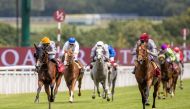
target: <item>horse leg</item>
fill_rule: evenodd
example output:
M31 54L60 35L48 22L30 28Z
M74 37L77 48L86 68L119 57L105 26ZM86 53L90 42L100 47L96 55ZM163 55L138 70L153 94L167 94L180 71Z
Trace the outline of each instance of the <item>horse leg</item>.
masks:
M100 91L99 88L99 82L97 82L96 85L98 96L101 97Z
M163 95L163 99L166 99L167 95L167 81L164 80L163 83L163 91L164 91Z
M144 92L141 86L141 84L138 84L138 87L141 94L142 103L143 105L143 109L145 109L145 102L146 100Z
M92 99L95 99L95 93L96 87L94 83L94 90L92 95Z
M148 100L150 88L152 84L152 81L154 80L149 80L148 82L147 80L147 85L145 89L145 96L146 100L145 101L145 105L150 105Z
M155 102L158 90L159 90L160 85L160 81L158 80L156 84L154 86L153 98L153 102L152 109L153 109L157 108L155 106Z
M50 103L50 95L49 84L44 84L45 88L45 91L47 95L48 100Z
M79 91L78 96L81 96L81 90L82 80L82 76L81 76L78 81L78 87Z
M112 96L112 102L114 99L114 93L115 89L116 77L115 77L112 82L112 92L111 90Z
M180 64L181 69L180 74L180 89L183 89L183 83L182 78L184 70L182 66L182 64Z
M34 102L37 103L39 103L39 94L43 85L43 83L42 82L38 80L38 85L37 94Z
M50 102L54 102L54 94L53 90L54 92L55 79L54 79L50 85L51 93L50 98Z
M163 92L161 92L161 89L159 84L159 88L158 88L158 99L161 99L161 94L163 94ZM160 79L159 83L160 82L160 84L162 83L162 87L163 87L163 80ZM162 88L163 90L164 88ZM163 91L164 91L164 90Z
M178 78L178 74L175 78L174 76L173 87L173 92L175 96L175 91L177 83Z
M60 86L62 75L59 75L58 79L56 81L56 85L54 91L54 95L53 99L55 99L56 96L58 91L58 87Z
M74 90L76 82L76 79L74 79L71 85L70 95L70 99L69 102L72 103L73 103L74 95Z
M107 79L105 83L107 83L105 85L107 88L106 87L107 97L107 101L110 101L110 96L112 96L111 91L110 92L111 85L114 85L112 83L113 79L111 78L112 74L110 71L108 74L108 81ZM107 84L109 86L107 87Z
M102 98L105 99L106 97L107 92L105 91L107 91L105 87L105 82L101 82L103 89Z
M173 93L174 89L173 91L174 87L174 77L172 77L169 84L170 84L169 91L171 95L169 96L172 97L174 96L174 91Z

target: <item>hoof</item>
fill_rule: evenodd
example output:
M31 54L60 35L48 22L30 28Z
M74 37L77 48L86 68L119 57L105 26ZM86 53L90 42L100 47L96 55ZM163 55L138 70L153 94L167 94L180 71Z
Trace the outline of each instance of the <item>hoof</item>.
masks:
M37 99L35 99L34 103L39 103L39 100Z
M159 101L161 98L159 95L158 97Z
M34 103L39 103L39 97L37 95L36 98L35 97Z
M110 98L107 98L108 103L110 100Z
M151 105L147 102L144 104L147 106Z
M101 97L101 94L100 94L97 96Z
M50 99L50 102L54 102L54 99Z
M180 87L181 90L183 90L183 87Z
M73 97L70 97L69 102L72 103L73 103L74 100Z
M81 96L81 93L78 93L78 96Z
M148 99L146 99L145 104L147 106L149 106L150 105L148 101Z
M95 95L92 95L92 99L95 99Z

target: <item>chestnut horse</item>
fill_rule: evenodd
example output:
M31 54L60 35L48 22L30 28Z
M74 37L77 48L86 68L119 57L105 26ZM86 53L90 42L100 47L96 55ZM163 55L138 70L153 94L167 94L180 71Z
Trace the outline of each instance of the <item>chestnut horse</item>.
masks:
M64 74L60 73L57 73L56 64L50 60L48 58L48 54L45 48L38 47L34 44L36 52L35 56L37 65L41 64L40 65L39 71L37 71L38 75L38 85L37 94L34 102L38 102L39 104L39 94L43 85L45 86L45 90L48 96L48 101L53 102L54 102L55 97L57 93L59 85L60 85L62 76ZM54 87L55 83L56 83L55 90ZM50 88L52 90L49 90L49 86ZM53 89L54 89L54 93L53 94Z
M153 83L154 75L154 67L152 63L149 59L149 55L147 51L147 43L143 43L138 45L136 50L137 56L137 61L135 61L136 70L135 71L135 76L138 84L139 90L141 94L142 99L143 109L145 109L145 105L149 105L148 100L149 92L152 85L154 86L153 99L153 103L152 108L154 109L155 107L155 102L157 94L160 84L160 79L158 76L158 80L154 82Z
M74 55L72 49L69 49L65 54L64 60L65 59L67 61L67 65L65 67L64 77L66 82L66 84L69 90L69 93L70 97L69 102L71 102L72 104L74 97L74 89L77 81L78 81L78 85L79 91L78 96L81 96L81 86L82 82L83 74L80 69L79 67L79 63L76 63L74 60Z
M175 64L176 69L175 67L174 69L170 63L166 61L165 56L164 54L160 54L158 58L161 68L162 75L162 79L161 79L162 81L164 94L163 97L164 100L166 96L167 98L167 94L170 93L172 98L173 95L174 97L177 82L179 74L180 74L181 70L179 66L177 65L179 64Z

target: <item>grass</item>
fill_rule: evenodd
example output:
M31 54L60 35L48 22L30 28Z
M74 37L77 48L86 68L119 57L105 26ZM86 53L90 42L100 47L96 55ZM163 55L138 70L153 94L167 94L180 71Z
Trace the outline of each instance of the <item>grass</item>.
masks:
M116 88L115 99L113 102L108 102L96 96L96 100L92 100L91 96L92 94L92 90L90 90L82 91L82 96L80 97L77 96L77 92L75 92L75 96L74 101L72 104L68 102L69 99L68 92L59 92L56 99L55 103L52 103L52 109L141 109L142 107L140 94L138 89L137 86L134 86L130 87ZM34 101L35 93L31 93L29 94L22 94L4 95L0 95L0 109L48 109L48 107L47 98L45 93L41 93L40 96L40 104L36 104L32 101ZM178 87L176 91L176 96L173 98L168 97L167 99L163 100L159 100L157 99L156 105L157 109L190 109L190 101L189 103L190 95L190 80L185 80L184 83L184 90L180 90ZM152 105L152 91L151 91L149 99L149 100ZM151 109L151 106L148 106L147 109Z

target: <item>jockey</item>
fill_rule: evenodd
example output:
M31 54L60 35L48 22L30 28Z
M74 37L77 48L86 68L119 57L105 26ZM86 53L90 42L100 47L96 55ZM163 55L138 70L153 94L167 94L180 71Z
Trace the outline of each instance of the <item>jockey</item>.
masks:
M49 60L54 61L52 62L56 63L56 67L57 66L57 62L55 58L56 53L56 49L55 42L50 40L48 37L44 37L40 40L42 41L38 44L38 47L46 49L48 51L48 55L50 56L48 56ZM36 68L38 71L40 66L37 66L36 64Z
M95 62L96 59L95 58L96 54L95 51L97 47L102 47L104 49L105 53L104 56L105 54L105 60L107 63L109 59L109 55L108 46L106 43L105 45L103 41L98 41L95 45L91 50L91 55L90 56L91 60L90 69L92 69L93 65L92 66L93 62Z
M184 67L183 64L183 59L184 57L182 52L179 47L175 47L174 50L175 56L176 54L176 59L178 63L181 63L182 67Z
M161 49L162 51L160 52L164 53L165 57L166 57L166 61L170 63L171 64L172 64L173 69L174 67L174 62L176 61L176 57L172 49L170 48L168 48L167 44L163 44L161 45Z
M109 60L112 66L116 69L117 64L116 64L114 59L116 55L116 53L114 49L111 45L108 45L109 56Z
M148 34L146 33L145 33L141 34L141 35L135 46L135 47L132 52L133 55L136 55L136 51L138 44L145 43L145 41L148 45L148 51L147 51L150 55L149 59L150 59L154 67L155 73L157 76L160 75L160 71L157 64L156 65L155 61L157 58L158 53L156 47L157 49L155 42L151 39L150 39ZM136 67L135 65L134 71L131 73L135 74Z
M60 57L65 56L65 54L69 49L73 49L72 50L74 54L74 60L78 65L78 66L80 70L83 66L82 65L78 60L79 48L79 44L74 37L70 37L68 40L68 42L67 40L63 46L63 48L61 52ZM64 65L67 65L67 62L64 58Z

